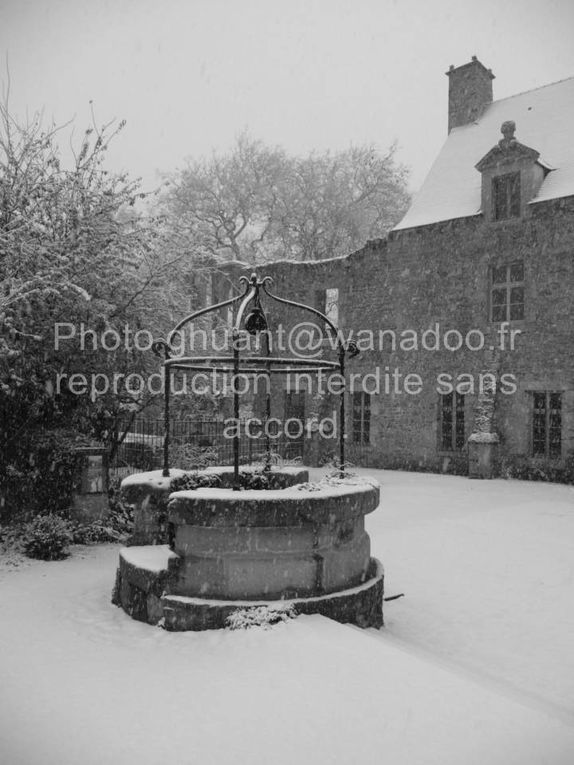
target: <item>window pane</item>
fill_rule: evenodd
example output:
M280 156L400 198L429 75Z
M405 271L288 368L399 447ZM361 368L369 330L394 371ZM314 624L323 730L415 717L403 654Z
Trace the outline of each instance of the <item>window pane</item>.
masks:
M353 443L368 444L370 440L370 395L361 391L353 393L352 400L352 413Z
M500 306L492 306L492 321L497 322L502 322L507 320L507 316L506 305Z
M543 431L535 430L533 436L533 452L534 456L545 455L545 437Z
M507 266L502 266L493 268L492 273L492 278L493 284L501 283L505 283L507 280Z
M496 220L500 220L520 216L520 172L506 174L493 178L492 183L493 217Z
M456 398L455 437L455 449L463 449L465 442L465 431L464 408L464 395L457 393Z
M501 288L496 288L492 290L492 305L495 306L505 305L507 300L507 291L505 288L499 289Z
M366 393L363 393L363 443L367 445L370 441L370 394Z
M512 217L520 217L520 173L515 173L509 176L509 192L510 196L509 203L509 215Z
M443 421L442 432L442 450L452 450L452 424Z
M512 287L510 290L510 320L522 320L524 317L524 287Z
M523 303L524 301L524 287L512 287L510 290L510 304Z
M524 265L521 263L516 263L510 266L510 282L520 282L524 281Z
M535 412L537 410L545 411L546 405L546 396L545 392L540 391L536 391L533 395L533 400Z
M561 425L562 421L561 404L561 393L549 393L549 414L548 419L549 441L548 448L550 457L557 458L561 456Z
M444 450L452 450L453 446L453 420L454 416L453 407L453 393L442 395L440 399L441 415L441 448Z
M363 424L363 442L364 444L368 444L370 440L370 418L366 417Z
M493 216L495 220L500 220L508 217L507 198L507 176L498 176L493 179L492 187L493 205Z
M524 319L524 308L523 304L516 304L510 306L510 320L519 321Z
M546 452L546 396L545 392L534 392L533 397L533 455L544 455Z
M561 432L560 427L556 429L551 429L549 436L549 457L554 458L561 458Z

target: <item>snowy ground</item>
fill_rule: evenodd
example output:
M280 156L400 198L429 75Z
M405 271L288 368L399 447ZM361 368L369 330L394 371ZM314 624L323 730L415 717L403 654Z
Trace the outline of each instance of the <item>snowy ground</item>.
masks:
M28 562L0 567L0 762L4 765L156 765L171 760L186 765L237 765L387 763L395 765L568 765L574 761L574 493L571 487L365 470L382 481L382 507L367 519L374 553L385 564L387 595L404 592L405 597L385 605L386 627L378 631L340 625L320 617L305 617L265 630L172 634L134 622L109 603L118 547L75 548L72 559L56 563Z

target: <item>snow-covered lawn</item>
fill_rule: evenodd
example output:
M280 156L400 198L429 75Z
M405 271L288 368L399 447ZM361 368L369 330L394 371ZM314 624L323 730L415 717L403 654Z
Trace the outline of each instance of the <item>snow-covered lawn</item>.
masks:
M378 631L340 625L320 617L302 617L269 629L174 634L134 622L110 604L118 547L75 548L72 559L51 563L29 561L0 568L0 762L4 765L156 765L171 761L187 765L263 765L383 763L393 765L570 765L574 758L574 488L560 486L366 470L382 482L382 507L367 518L373 551L386 567L386 595L404 592L406 597L385 604L386 627Z

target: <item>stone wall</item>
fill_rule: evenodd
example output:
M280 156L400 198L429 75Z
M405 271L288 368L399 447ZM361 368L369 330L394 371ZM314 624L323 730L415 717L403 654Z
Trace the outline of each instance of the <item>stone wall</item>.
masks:
M527 217L490 224L478 216L393 233L388 240L369 243L365 248L342 259L308 263L276 262L257 269L259 275L272 275L276 294L313 305L317 289L339 289L339 324L346 336L352 330L363 351L348 363L348 372L367 375L368 390L372 391L370 441L367 445L353 443L350 407L347 407L348 456L353 462L365 465L466 472L466 449L442 451L440 441L438 376L451 375L443 380L455 383L458 376L464 374L465 439L473 432L475 411L479 398L479 376L487 372L497 377L493 426L500 436L499 457L502 470L514 464L544 465L548 460L532 457L532 390L562 391L562 455L549 466L564 466L574 451L574 371L570 341L574 328L571 288L574 277L574 197L530 206ZM525 278L524 321L512 322L510 329L518 330L512 351L508 334L501 349L500 325L489 321L491 268L516 262L523 261ZM331 412L335 397L308 397L308 411ZM443 344L456 345L457 337L448 331L458 331L474 348L484 336L484 347L480 350L450 350ZM270 318L289 327L303 316L273 307ZM440 350L422 349L422 333L438 327ZM420 393L408 393L404 381L408 374L421 377ZM274 394L274 416L281 416L282 382ZM316 459L337 448L334 441L314 450ZM387 330L380 346L379 330ZM375 349L366 348L372 335ZM434 344L433 335L427 335L427 343ZM516 393L509 392L515 379ZM392 348L392 331L397 344ZM445 381L440 390L447 393Z

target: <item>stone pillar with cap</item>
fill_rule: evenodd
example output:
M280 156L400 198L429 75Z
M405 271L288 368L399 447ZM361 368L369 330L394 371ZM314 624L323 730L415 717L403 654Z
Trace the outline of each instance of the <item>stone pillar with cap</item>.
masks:
M109 514L108 491L108 456L106 448L102 446L88 446L86 447L76 447L75 452L77 457L76 464L76 473L74 481L75 488L72 501L72 512L75 519L81 522L90 522L106 518Z

